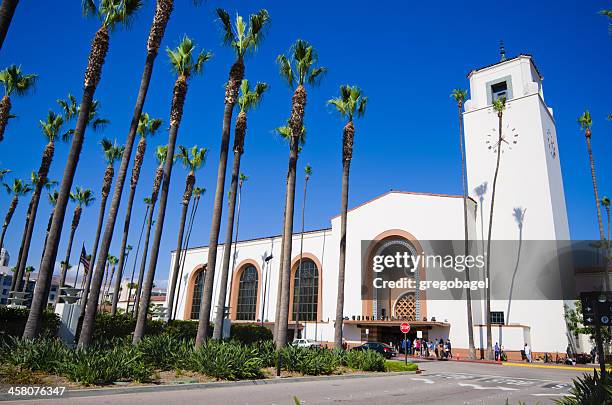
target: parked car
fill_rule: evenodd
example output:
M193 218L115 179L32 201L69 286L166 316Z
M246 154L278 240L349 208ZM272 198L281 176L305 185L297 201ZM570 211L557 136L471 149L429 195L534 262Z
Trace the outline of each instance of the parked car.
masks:
M311 339L297 339L292 342L292 344L299 347L314 348L318 349L321 348L321 344Z
M393 357L396 357L398 353L396 349L389 345L384 343L376 342L368 342L364 344L351 349L354 350L372 350L377 352L384 356L387 360Z

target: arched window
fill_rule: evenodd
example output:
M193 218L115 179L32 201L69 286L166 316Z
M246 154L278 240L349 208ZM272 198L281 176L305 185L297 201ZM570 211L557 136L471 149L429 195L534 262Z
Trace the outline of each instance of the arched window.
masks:
M300 321L317 321L318 299L318 283L319 273L315 263L309 259L303 259L299 268L296 270L294 278L293 319L297 319ZM299 316L297 312L299 305Z
M256 320L256 315L257 294L258 286L258 274L256 268L252 265L247 265L242 272L240 276L237 301L236 314L236 320Z
M203 271L199 271L195 278L194 282L194 286L192 298L192 303L191 310L190 319L195 320L199 319L199 314L203 290L205 275L205 271L201 270Z

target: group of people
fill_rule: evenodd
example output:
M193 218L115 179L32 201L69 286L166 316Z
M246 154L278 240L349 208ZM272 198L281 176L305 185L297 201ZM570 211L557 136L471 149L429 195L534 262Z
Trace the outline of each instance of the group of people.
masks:
M494 347L494 351L495 361L507 361L507 356L504 350L504 345L500 346L497 341Z
M430 358L433 354L438 359L444 359L453 358L452 351L452 347L450 339L438 339L428 340L421 338L416 338L413 340L402 340L401 347L403 352L409 355L417 356L425 358Z

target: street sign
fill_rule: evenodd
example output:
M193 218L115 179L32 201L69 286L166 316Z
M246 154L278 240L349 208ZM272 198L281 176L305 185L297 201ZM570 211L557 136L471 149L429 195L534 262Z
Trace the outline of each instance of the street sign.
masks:
M409 323L405 322L403 322L400 326L400 328L401 332L406 334L407 333L410 331L410 327Z
M610 320L612 317L612 293L596 292L587 292L585 293L581 293L580 297L583 313L583 323L585 326L602 325L606 326L610 325Z

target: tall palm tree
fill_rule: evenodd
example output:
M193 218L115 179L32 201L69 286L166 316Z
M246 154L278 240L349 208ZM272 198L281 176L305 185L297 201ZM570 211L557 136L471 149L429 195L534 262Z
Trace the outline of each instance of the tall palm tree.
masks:
M317 67L318 59L317 53L308 42L298 39L292 46L288 56L280 55L276 58L280 68L280 73L290 86L295 89L292 99L292 109L289 124L291 131L290 149L286 188L285 212L282 242L283 248L281 268L281 280L282 284L280 302L280 311L277 329L276 344L279 349L286 344L288 323L290 291L290 276L295 192L296 169L298 157L299 138L303 130L303 123L307 98L305 84L317 85L326 71L325 67Z
M34 270L34 267L32 266L27 266L24 271L26 276L25 283L24 281L23 290L21 291L26 292L28 287L28 286L31 275L31 274Z
M100 256L95 266L98 272L102 272L111 244L128 168L137 131L141 124L140 119L144 105L155 61L169 20L173 10L174 0L157 0L155 14L150 29L147 44L147 53L138 94L125 144L126 149L121 162L109 210L104 233L100 247ZM122 274L125 261L120 256L120 274ZM130 206L125 217L129 227L129 219L126 215L132 215ZM126 238L129 230L124 227L124 238ZM121 249L122 255L125 249ZM126 241L121 244L125 246ZM193 1L197 4L198 0Z
M134 261L130 281L128 285L129 290L128 293L127 298L126 313L129 308L131 299L132 289L138 286L134 283L134 279L136 267L138 260L138 256L140 249L142 238L146 224L148 213L151 207L150 204L150 198L145 197L145 202L146 208L145 212L143 216L143 220L134 258Z
M334 337L336 349L342 349L344 309L344 294L346 258L346 235L348 204L348 196L350 165L352 159L355 129L353 121L355 117L362 117L365 113L366 106L368 98L364 96L361 89L356 86L342 85L340 88L340 96L332 99L328 101L328 105L333 105L340 115L348 121L343 129L342 171L341 224L337 302L336 309L335 336Z
M142 258L137 282L138 286L136 292L134 304L134 314L137 315L139 306L147 259L148 250L152 225L154 224L153 215L163 177L163 173L164 169L167 152L167 146L158 146L156 153L156 157L158 164L155 172L152 190L150 198L145 198L145 203L150 206L150 208L147 219L147 227ZM170 160L174 163L174 158Z
M598 224L600 239L603 243L605 236L601 211L598 187L597 182L595 168L595 164L592 151L591 140L591 135L592 119L589 111L587 110L577 119L581 129L585 132L585 136L590 164L591 174L595 199ZM609 272L606 255L604 253L604 270L605 274L604 285L605 290L609 291Z
M11 202L8 210L5 217L0 236L0 249L4 248L4 240L7 229L10 223L18 204L20 198L28 194L32 189L31 185L22 181L21 179L14 179L12 184L3 183L4 186L8 194L12 196Z
M255 52L263 39L265 31L270 21L268 11L263 9L249 16L248 28L242 16L237 14L233 25L228 13L222 9L218 8L217 13L221 22L224 35L224 44L229 46L235 51L236 59L230 70L227 84L226 82L222 132L220 154L212 216L207 265L203 290L202 303L200 307L198 330L195 343L198 347L208 336L209 322L212 305L214 277L216 266L218 242L222 215L225 182L232 116L234 107L238 99L238 93L245 72L244 57L250 52Z
M287 120L287 124L283 126L275 128L276 134L280 136L289 145L291 145L291 139L292 135L290 126L289 125L289 120ZM301 151L306 139L306 129L303 124L298 141L298 155ZM281 297L283 285L282 284L282 278L279 276L277 287L277 297ZM281 309L280 300L277 298L276 312L274 320L278 320L280 317L280 313ZM281 252L280 259L279 263L283 264L284 250L284 239L281 242ZM277 337L278 327L279 323L275 321L273 335Z
M38 201L34 201L34 196L32 196L27 210L26 211L26 218L24 224L24 230L22 234L22 238L19 251L17 263L17 276L15 279L14 291L20 291L20 284L24 274L26 263L23 259L26 242L29 250L28 230L33 211L38 208ZM57 185L57 181L50 180L47 178L41 179L36 171L31 172L31 184L35 189L39 186L48 190ZM32 236L30 233L29 237L30 241Z
M43 151L40 166L37 175L37 181L33 181L34 188L27 213L22 245L18 259L17 268L17 280L21 280L27 261L39 204L43 188L49 188L58 182L48 180L48 175L55 151L55 142L58 138L63 141L68 141L69 134L60 134L61 127L63 126L63 117L53 111L49 111L45 120L40 120L39 123L43 134L48 142Z
M459 131L459 140L461 159L461 175L463 195L464 243L464 252L466 258L469 253L468 211L468 196L467 185L466 162L464 146L463 119L463 105L467 95L467 90L457 88L452 91L451 96L457 104L458 109ZM466 300L468 328L468 358L472 359L476 359L476 354L474 342L471 291L466 288ZM470 281L469 268L465 272L466 281Z
M186 239L182 250L186 250L189 246L189 242L195 220L195 218L201 197L206 191L204 188L194 187L192 195L193 200L192 209L190 215ZM174 320L176 317L182 282L181 282L186 259L186 252L182 257L180 272L178 279L177 294L176 292L177 302L174 308L173 314L169 314Z
M300 245L300 251L298 263L297 269L301 269L303 254L304 229L305 225L305 212L307 193L307 186L311 176L312 176L312 170L311 166L307 164L304 171L305 173L305 179L303 195L302 214L301 222ZM294 290L298 292L294 297L295 303L294 305L296 314L295 319L295 330L297 334L299 330L300 310L300 304L299 300L300 296L300 278L299 278Z
M607 235L605 247L605 254L607 258L606 260L610 260L610 246L611 248L610 240L611 228L610 230L611 221L610 210L611 210L610 206L611 202L609 198L605 196L601 199L601 203L604 207L606 211L607 223Z
M10 25L16 8L18 4L19 0L2 0L2 4L0 6L0 49L1 49Z
M146 149L147 144L146 140L147 136L153 136L158 130L162 123L162 119L150 118L149 114L145 113L140 116L139 125L138 123L137 132L140 136L140 140L137 146L132 172L130 184L130 191L127 204L125 220L124 219L123 235L119 259L119 264L117 274L117 281L115 285L115 289L119 288L123 274L124 266L127 259L125 254L131 218L131 214L137 185ZM112 303L111 313L113 316L117 312L118 295L114 293Z
M220 284L214 330L213 335L213 339L220 339L222 336L223 321L225 314L225 307L230 260L233 237L234 219L240 171L241 157L244 151L244 145L247 127L247 112L257 107L261 101L265 92L269 88L266 83L258 82L251 91L248 80L244 79L241 84L238 102L240 110L235 123L234 142L234 153L230 187L228 202L228 211L226 231L225 248L223 253Z
M491 282L490 262L491 258L491 248L492 230L494 211L494 206L497 182L500 164L502 149L504 140L502 130L503 115L506 105L506 99L503 97L493 101L493 110L497 113L498 119L498 139L494 151L496 154L496 166L492 186L487 240L486 277L489 281L489 286ZM487 347L485 353L485 359L490 360L494 359L492 340L491 315L490 300L490 288L486 288L485 292L486 298L485 312L486 320L485 320L487 332Z
M9 119L14 117L11 113L11 95L15 94L20 96L25 94L34 87L37 77L35 74L30 74L24 75L19 66L15 65L11 65L0 72L0 82L4 87L5 92L3 97L0 101L0 143L4 138L5 129Z
M84 140L84 136L94 95L101 78L102 70L109 47L109 32L121 24L127 27L141 5L141 0L100 0L97 8L94 0L83 0L83 10L85 15L96 15L101 20L101 26L95 34L92 43L84 78L84 88L70 151L67 158L51 229L39 271L39 279L48 282L52 276L69 196ZM37 336L40 330L43 310L45 306L44 297L44 283L37 283L28 318L24 329L23 338L33 338Z
M177 244L177 252L176 259L173 266L172 274L168 296L168 320L171 320L174 306L174 301L176 286L182 253L183 239L188 208L191 198L196 179L195 175L195 171L199 170L205 163L208 150L205 148L198 148L196 144L190 150L183 146L179 146L179 152L176 157L177 160L180 160L184 167L189 170L186 179L185 188L182 200L182 204Z
M66 275L75 233L80 221L83 208L92 205L95 199L91 190L82 188L77 186L74 192L70 195L71 200L77 204L74 211L71 225L69 238L66 253L61 272L59 284L60 288L65 286ZM55 302L58 303L61 295L61 291L59 291Z
M148 271L142 289L139 306L143 308L149 308L151 290L152 290L165 216L169 186L177 137L188 87L188 81L192 75L201 73L206 61L210 60L213 54L203 51L195 55L195 45L191 39L186 36L175 50L168 49L167 52L174 70L177 75L174 87L170 117L170 127L168 139L168 148L164 167L158 213L151 251L151 256ZM137 344L143 336L147 318L147 310L139 311L132 343Z
M59 193L56 189L52 192L47 193L48 202L52 207L48 220L45 236L45 241L43 245L43 251L40 257L44 256L44 251L49 235L54 212L56 204L57 204L57 200ZM50 292L52 279L48 279L45 285L45 289L43 293L44 302L48 302L48 297Z

